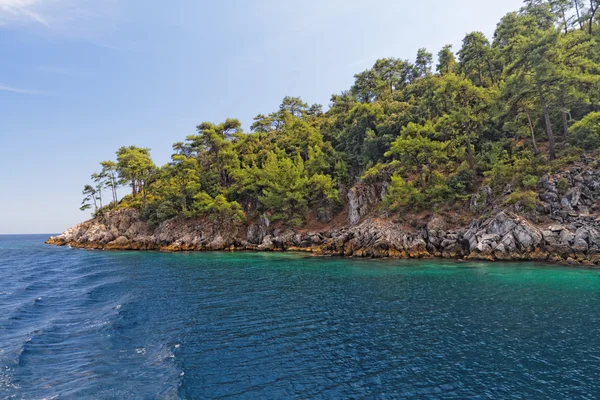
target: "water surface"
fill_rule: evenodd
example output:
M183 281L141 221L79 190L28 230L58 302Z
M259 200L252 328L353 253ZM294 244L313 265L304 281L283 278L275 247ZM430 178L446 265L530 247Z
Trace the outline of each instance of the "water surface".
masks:
M258 253L200 253L110 252L69 249L43 245L44 236L0 236L0 398L18 399L65 398L142 398L356 398L533 399L600 399L600 272L535 264L485 263L463 263L444 261L365 260L309 257L298 254Z

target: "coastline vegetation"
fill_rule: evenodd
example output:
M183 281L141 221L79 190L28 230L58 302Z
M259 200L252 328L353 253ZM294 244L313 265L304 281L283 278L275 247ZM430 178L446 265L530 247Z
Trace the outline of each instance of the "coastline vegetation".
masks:
M308 105L298 97L285 97L277 111L256 116L249 132L243 132L240 121L232 118L220 123L202 122L194 135L174 144L170 163L156 167L148 149L131 146L118 148L115 161L103 161L83 191L82 211L91 209L97 217L107 210L136 207L152 227L174 217L207 217L219 224L238 224L266 213L271 221L281 221L291 226L299 226L311 219L327 222L342 210L348 189L360 182L386 182L389 186L380 207L389 212L410 212L454 206L477 207L503 195L507 204L520 204L524 209L535 208L537 183L540 176L600 150L600 0L526 0L521 10L504 15L490 40L478 31L467 34L456 54L449 44L438 51L436 65L429 51L420 48L414 61L395 58L381 58L371 68L356 74L351 89L332 96L326 112L320 104ZM120 200L117 195L118 186L129 186L132 192Z

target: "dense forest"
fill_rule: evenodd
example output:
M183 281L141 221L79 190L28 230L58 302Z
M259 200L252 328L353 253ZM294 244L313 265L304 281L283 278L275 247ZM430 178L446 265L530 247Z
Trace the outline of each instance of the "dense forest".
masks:
M350 90L332 96L326 112L320 104L308 105L298 97L285 97L277 111L255 117L249 133L242 130L240 121L232 118L220 123L202 122L196 133L173 145L172 161L161 167L154 165L149 149L132 146L118 148L115 161L104 161L83 192L82 210L91 209L98 218L107 210L136 207L152 227L174 217L207 217L219 224L240 224L263 215L291 226L301 226L311 220L328 222L343 210L349 188L358 183L383 182L388 186L380 208L383 213L402 215L427 210L469 209L476 213L494 201L535 209L538 178L585 156L593 156L600 147L600 0L526 0L521 10L504 15L490 40L478 31L467 34L456 54L448 44L437 53L437 64L429 50L420 49L414 61L387 57L377 60L373 67L357 74ZM132 192L120 200L116 189L126 184Z

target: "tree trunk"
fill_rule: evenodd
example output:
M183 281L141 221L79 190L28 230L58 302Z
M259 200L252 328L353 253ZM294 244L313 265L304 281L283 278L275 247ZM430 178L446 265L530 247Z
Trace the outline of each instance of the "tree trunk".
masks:
M575 7L577 18L578 23L579 23L581 31L582 30L584 30L584 27L582 19L580 13L578 2L578 0L572 0L573 3Z
M420 186L421 184L422 189L425 189L426 187L425 181L424 180L422 168L422 164L418 163L417 166L417 172L419 176Z
M475 162L472 148L470 138L470 124L466 124L465 140L466 144L467 152L467 159L469 166L472 171L475 171Z
M115 176L114 177L114 173L111 178L112 184L113 201L115 205L118 203L117 188L117 184Z
M597 12L598 8L600 5L600 3L597 3L596 0L590 0L590 13L588 31L588 32L591 36L593 32L593 24L596 12Z
M564 110L561 112L562 116L562 120L564 136L566 139L568 136L568 124L567 115L567 111Z
M430 158L429 157L427 161L428 171L428 180L427 182L429 186L431 183L433 171L432 163Z
M547 133L549 142L548 146L549 150L549 160L551 161L555 159L555 142L553 133L551 123L550 115L548 107L541 83L538 80L537 85L538 91L543 110L546 128Z
M534 128L532 122L530 115L527 109L525 107L523 108L525 112L527 117L531 135L534 152L537 156L538 153L538 150L536 141Z
M141 189L143 200L143 204L144 208L145 208L147 204L146 187L145 182L141 184Z
M492 83L492 85L495 85L495 82L493 70L491 63L489 60L487 60L488 68L490 76Z

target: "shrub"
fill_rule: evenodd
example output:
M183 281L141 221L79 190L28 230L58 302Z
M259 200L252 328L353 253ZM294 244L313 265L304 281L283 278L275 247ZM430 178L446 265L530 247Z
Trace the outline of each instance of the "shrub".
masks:
M474 185L476 176L472 170L468 169L462 169L455 174L449 177L448 181L448 185L451 190L455 193L460 194L466 194L472 192Z
M239 203L235 201L229 202L221 193L214 198L205 192L201 192L194 196L194 201L192 205L193 214L208 216L211 221L220 223L218 225L227 224L239 224L245 221L245 215Z
M506 199L505 204L509 205L513 205L522 207L527 210L534 210L537 204L537 196L535 192L529 190L527 191L516 191L510 194Z
M524 175L521 181L522 186L527 189L532 189L536 188L538 181L538 177L531 175Z
M490 170L484 173L488 180L491 187L496 194L501 194L507 185L511 185L514 189L521 188L529 190L535 188L539 177L551 171L551 167L542 155L534 155L530 150L524 150L509 158L500 159L491 166Z
M167 220L175 217L178 215L178 211L175 206L172 202L167 200L163 201L156 200L147 204L147 206L143 208L141 213L142 219L148 223L149 227L153 229L159 226L163 222Z
M600 112L591 112L571 127L571 143L586 150L594 150L600 147Z
M309 179L308 186L310 190L309 198L311 207L313 207L319 220L326 222L330 221L342 205L339 195L339 191L335 187L335 182L329 175L315 174Z
M382 203L383 207L393 211L397 211L403 208L418 209L422 207L425 201L425 197L423 193L410 182L406 182L398 174L393 175L387 192Z
M569 187L569 183L567 179L563 177L556 183L556 187L559 193L559 194L564 195L567 191Z

